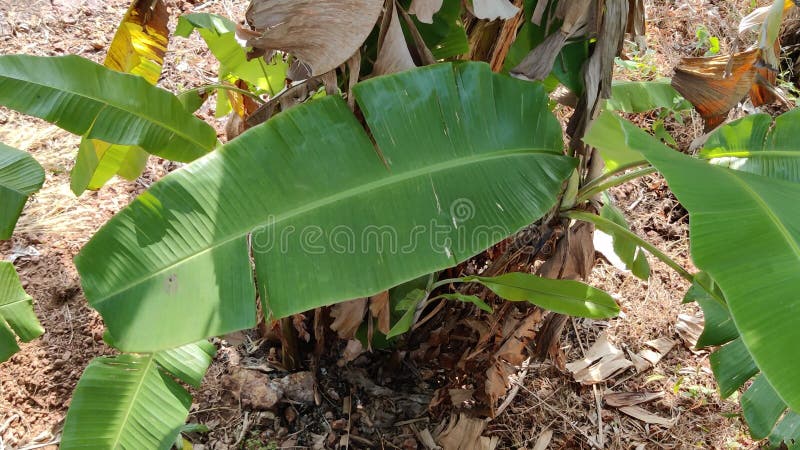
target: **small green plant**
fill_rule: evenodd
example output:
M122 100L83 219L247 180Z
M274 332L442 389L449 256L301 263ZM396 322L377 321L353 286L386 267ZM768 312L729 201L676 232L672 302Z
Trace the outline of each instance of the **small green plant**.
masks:
M695 34L696 38L695 48L699 51L704 51L703 56L714 56L720 53L720 43L719 38L711 34L705 25L699 25L696 30Z

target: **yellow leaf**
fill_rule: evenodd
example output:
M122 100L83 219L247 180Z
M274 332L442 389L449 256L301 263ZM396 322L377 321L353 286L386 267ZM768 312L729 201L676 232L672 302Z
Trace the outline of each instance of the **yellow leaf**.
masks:
M108 51L104 65L117 71L139 75L152 84L156 84L160 77L169 37L168 21L169 17L167 10L162 0L134 0L120 25Z

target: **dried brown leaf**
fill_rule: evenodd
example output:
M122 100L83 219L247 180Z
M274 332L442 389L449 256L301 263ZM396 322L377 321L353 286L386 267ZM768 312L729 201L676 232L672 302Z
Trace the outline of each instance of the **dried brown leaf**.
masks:
M604 395L604 401L608 406L620 408L621 407L632 406L651 401L660 398L664 396L664 392L622 392L618 393L612 393Z
M667 428L672 427L675 423L677 419L667 419L653 414L637 406L627 406L619 408L619 410L632 417L644 422L651 424L656 424L661 425Z
M757 70L756 64L760 55L760 49L754 49L737 53L732 56L698 57L683 58L675 70L675 74L672 80L672 86L685 98L692 103L705 122L705 132L710 131L725 121L730 110L734 107L746 96L753 86Z
M539 275L550 278L577 280L586 279L589 275L594 265L594 249L593 238L594 226L586 222L579 222L569 230L567 237L560 240L557 245L556 252L539 268Z
M653 349L644 349L639 352L639 356L643 358L654 366L668 353L673 349L676 344L676 342L671 339L662 337L657 339L646 342L645 345Z
M487 425L487 420L469 417L462 412L458 417L451 416L448 426L437 438L438 444L445 450L494 450L497 446L499 442L499 438L495 436L490 438L481 436Z
M354 337L363 320L366 311L367 299L364 298L357 299L337 304L331 307L331 315L334 319L333 323L330 325L332 330L337 332L340 338L345 339L350 339Z
M548 428L543 430L537 439L532 449L533 450L547 450L549 445L552 440L553 435L553 431Z
M704 318L701 312L695 315L679 314L676 326L676 331L689 349L694 349L701 334L704 328Z
M370 298L370 304L369 306L372 317L377 318L377 327L380 332L384 334L388 334L391 328L390 318L391 320L391 309L389 301L389 291L385 291Z
M503 334L507 337L500 348L493 355L494 362L486 371L485 392L489 400L489 405L493 409L498 399L506 394L511 376L516 374L518 368L527 357L526 345L534 339L542 321L542 311L537 308L533 308L512 334Z
M566 368L572 373L575 380L583 384L596 384L607 380L619 373L632 366L634 364L624 357L624 353L608 341L607 333L603 333L586 353L583 359L566 364Z
M255 30L261 32L260 37L248 40L247 46L268 50L283 50L295 56L310 67L312 75L319 75L331 71L346 61L363 44L378 19L383 6L383 0L252 0L246 14L247 23Z

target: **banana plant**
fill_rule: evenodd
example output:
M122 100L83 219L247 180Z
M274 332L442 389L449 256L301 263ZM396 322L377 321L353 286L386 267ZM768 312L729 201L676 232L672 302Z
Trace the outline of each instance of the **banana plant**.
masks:
M378 149L339 96L329 96L290 110L253 129L213 153L162 179L105 225L75 259L89 303L101 313L119 348L129 351L156 351L255 325L256 287L249 259L252 252L259 293L266 313L278 318L352 298L372 295L408 280L452 266L476 254L544 215L554 205L562 184L574 169L576 161L563 155L560 125L547 107L547 97L541 87L492 73L484 63L447 63L366 81L356 86L355 94ZM536 124L537 133L529 133L530 124ZM194 311L187 321L186 309Z
M797 109L778 118L772 128L769 119L761 115L749 117L721 128L708 141L700 159L690 157L670 149L632 124L607 111L601 115L584 140L611 158L639 156L646 159L663 174L675 195L690 213L691 252L695 263L706 274L687 277L704 287L707 296L690 291L689 300L697 300L706 312L708 321L702 345L723 345L712 356L712 365L723 396L731 395L751 377L758 375L741 400L753 437L770 436L772 443L791 445L800 438L797 411L800 406L800 388L795 375L800 368L800 358L793 344L800 336L795 314L800 289L800 210L795 206L800 194L800 185L794 175L797 161L789 127L797 113Z
M42 187L45 177L44 169L26 152L12 148L0 143L0 241L10 238L28 198ZM5 361L18 351L17 336L24 342L28 342L42 335L44 331L34 313L32 297L24 291L15 268L11 262L0 260L0 362Z

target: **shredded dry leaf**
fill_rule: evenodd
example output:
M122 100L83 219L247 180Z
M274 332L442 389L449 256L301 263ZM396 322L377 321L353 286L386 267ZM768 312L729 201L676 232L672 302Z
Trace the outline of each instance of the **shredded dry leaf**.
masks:
M632 417L649 424L655 424L670 428L676 423L676 419L668 419L651 413L637 406L626 406L619 408L619 410Z
M261 33L259 37L248 40L246 45L265 50L283 50L295 56L308 66L312 75L320 75L334 69L348 60L364 42L378 19L383 6L383 0L253 0L246 13L247 23L256 31Z
M606 394L603 398L606 404L606 405L617 408L629 406L633 406L648 402L660 398L664 396L664 392L621 392L619 393L612 393Z
M609 379L633 365L633 363L624 357L624 353L619 349L609 342L607 334L603 333L586 353L583 359L566 364L566 368L572 373L575 381L587 385L600 383Z
M705 122L705 132L710 131L725 121L730 110L734 107L747 95L754 83L756 74L756 64L760 55L760 50L753 49L743 52L737 53L732 56L698 57L683 58L675 70L675 74L672 80L673 87L685 98L692 103Z

